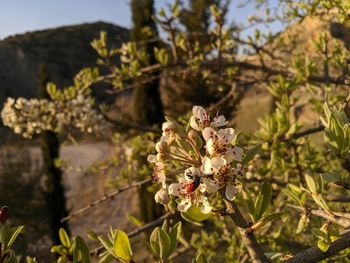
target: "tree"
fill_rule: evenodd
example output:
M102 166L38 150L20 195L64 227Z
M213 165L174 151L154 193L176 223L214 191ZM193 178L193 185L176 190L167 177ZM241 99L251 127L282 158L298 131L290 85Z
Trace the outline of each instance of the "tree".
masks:
M159 47L158 32L156 23L152 18L154 15L154 0L132 0L130 4L131 6L133 26L131 33L132 39L138 43L145 52L147 56L145 62L145 66L156 64L156 59L154 53L155 48ZM149 78L154 79L144 84L137 84L134 90L133 104L134 108L134 117L136 121L146 124L160 126L160 125L164 119L163 107L160 94L160 73L155 73L150 75Z
M259 119L259 128L251 134L238 133L223 115L217 113L238 91L234 88L228 97L224 96L208 110L196 104L188 114L177 119L169 117L160 130L141 125L140 131L154 132L142 137L134 148L140 150L139 156L130 158L130 165L149 174L148 167L137 166L137 157L144 157L146 145L154 145L154 150L147 158L153 168L152 180L156 182L154 200L163 205L167 213L148 223L131 218L139 227L127 234L112 228L107 238L90 233L103 244L94 251L103 253L103 257L133 262L134 258L128 238L156 227L150 236L149 245L154 255L161 263L169 259L180 238L177 224L172 223L169 232L169 222L163 220L173 218L180 214L182 219L194 225L193 231L182 231L182 254L189 250L198 252L193 262L207 262L207 258L214 262L242 262L249 261L262 263L274 261L299 262L317 262L324 259L347 262L350 246L348 230L350 223L348 191L350 187L350 128L347 108L350 101L349 88L349 52L341 41L331 39L328 31L322 31L326 22L348 23L349 3L344 1L279 1L280 10L270 8L267 1L260 0L255 3L259 9L266 5L265 17L251 16L248 25L235 28L225 26L224 11L215 6L211 7L213 25L208 34L212 37L209 47L193 49L192 35L178 27L179 5L175 3L169 12L161 10L155 20L168 35L167 45L155 51L156 64L144 63L146 52L135 42L127 43L119 50L107 50L103 34L93 45L100 55L102 64L113 55L120 54L122 63L118 66L112 66L108 75L101 75L94 69L85 69L77 75L74 86L59 92L51 87L52 101L8 100L2 113L5 124L24 136L32 135L31 122L39 123L36 133L48 130L61 131L67 126L90 127L91 122L104 123L98 115L83 115L79 122L53 117L52 126L41 125L49 114L45 110L47 106L69 113L74 110L70 106L78 101L91 102L89 91L92 84L102 82L114 83L116 91L129 83L141 84L156 72L168 78L176 77L185 79L189 76L197 76L219 94L225 85L255 91L274 97L273 110ZM257 29L245 39L243 32L246 28L260 24L269 24L276 21L293 21L286 32L272 36ZM124 191L149 183L150 177L116 190L114 194L103 196L82 212ZM241 103L242 113L249 114L255 109L260 113L259 98L247 107ZM244 121L250 126L254 117L244 115ZM248 51L244 53L231 52L237 46ZM84 249L87 256L91 253L80 243L75 248ZM127 175L129 180L138 178L131 171ZM300 110L311 113L300 118ZM82 257L80 250L72 253ZM122 160L126 153L117 154ZM323 138L313 136L322 132Z
M147 57L145 62L145 66L156 64L156 59L154 53L156 48L160 47L158 41L157 43L158 33L157 26L152 17L154 14L154 0L132 0L130 4L131 5L133 26L131 33L133 41L139 42L141 47L145 52ZM154 79L144 84L136 84L136 87L133 92L134 119L138 122L143 124L160 126L164 119L163 107L160 94L160 80L161 74L157 72L148 76L149 78ZM156 219L160 212L160 207L154 206L153 195L148 189L150 187L151 183L140 186L139 191L139 196L141 212L144 221L147 222Z
M69 234L69 228L67 222L61 222L61 219L67 216L68 214L66 207L66 202L64 190L62 183L62 172L57 165L57 161L59 160L60 143L57 134L52 131L46 131L41 134L41 145L43 160L43 173L45 177L45 195L50 218L49 217L52 242L53 240L54 244L60 243L59 232L59 228L64 228ZM38 81L40 89L39 93L39 97L50 100L50 97L47 91L47 82L49 84L50 78L45 65L41 65L38 70Z

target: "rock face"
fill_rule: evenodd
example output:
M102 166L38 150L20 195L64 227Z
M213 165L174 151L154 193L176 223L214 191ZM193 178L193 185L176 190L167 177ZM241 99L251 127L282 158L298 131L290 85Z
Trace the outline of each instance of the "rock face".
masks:
M108 42L113 46L119 46L124 42L128 40L129 31L125 28L120 27L112 24L101 22L69 26L46 30L27 33L20 35L12 36L0 41L0 104L2 106L7 97L36 97L38 92L37 79L38 65L45 64L51 76L52 81L60 87L66 86L72 83L73 77L80 69L96 65L97 54L89 43L95 38L99 38L99 31L106 31L108 35Z

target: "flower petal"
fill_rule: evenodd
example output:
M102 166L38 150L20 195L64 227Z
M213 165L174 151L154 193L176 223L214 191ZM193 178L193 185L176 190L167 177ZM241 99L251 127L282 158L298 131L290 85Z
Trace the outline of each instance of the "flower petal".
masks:
M170 133L174 131L176 127L176 124L174 122L168 121L166 123L165 121L162 125L162 131L168 133Z
M212 155L215 153L215 148L213 138L211 138L207 141L206 146L206 148L209 154Z
M233 140L235 136L235 132L233 128L226 128L224 129L220 129L217 133L219 140L225 143L225 144L229 144Z
M177 207L180 212L185 212L190 208L192 204L190 199L183 199L178 205Z
M212 207L209 203L206 198L200 203L202 203L201 210L202 213L207 214L211 212L212 208Z
M193 115L190 119L190 126L195 130L200 131L200 129L198 125L195 117Z
M215 181L207 178L202 178L203 183L205 187L204 186L203 191L205 191L209 193L213 193L217 192L219 188L219 184Z
M235 156L234 148L230 147L228 147L224 157L225 161L226 159L227 164L231 163L234 160Z
M169 185L168 189L168 193L171 195L177 196L181 196L181 190L182 184L180 183L174 183L170 185Z
M207 114L206 110L203 107L195 105L194 107L193 105L192 111L193 115L198 119L203 120Z
M234 160L237 160L235 161L241 162L242 160L243 153L243 149L237 146L236 145L233 149Z
M147 157L147 161L151 163L155 163L157 160L157 156L155 155L148 155Z
M215 168L217 169L227 164L226 160L222 157L221 156L217 156L212 158L211 159L211 163L215 170Z
M162 189L159 190L155 195L155 200L157 203L164 204L168 204L170 200L170 198L169 198L167 190L162 188Z
M228 123L223 115L219 115L219 116L214 117L212 122L211 123L212 126L215 127L220 127L226 125Z
M207 141L212 138L213 138L216 133L216 132L213 128L209 127L206 127L203 131L202 133L203 137L205 140L206 141Z
M238 191L235 187L234 185L230 184L229 183L226 187L225 191L225 195L227 198L228 199L232 201L233 199L234 201L235 195L236 195Z
M203 174L208 175L209 175L213 174L213 170L211 161L209 157L205 156L202 161L202 166L201 164L200 170Z

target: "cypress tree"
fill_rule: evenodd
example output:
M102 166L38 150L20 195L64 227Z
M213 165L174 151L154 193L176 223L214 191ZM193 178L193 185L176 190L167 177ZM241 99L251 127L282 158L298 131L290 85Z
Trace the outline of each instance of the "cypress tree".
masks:
M62 183L62 171L55 164L55 160L59 158L60 143L57 134L51 131L45 131L41 136L41 146L43 158L43 172L46 177L46 185L45 194L48 212L50 216L49 220L51 232L51 237L54 244L60 244L59 235L59 230L62 226L69 233L68 225L67 222L61 223L60 220L68 214L66 207L64 191ZM39 92L39 97L45 99L50 99L48 92L47 94L46 86L50 79L49 75L45 66L40 64L38 72Z
M143 42L142 46L140 45L148 54L148 58L147 65L152 65L157 63L154 53L154 48L160 45L155 41L149 41L150 39L158 37L158 32L156 24L151 17L154 15L154 0L132 0L131 4L133 27L131 33L131 38L137 42ZM160 126L164 119L163 107L160 95L160 81L157 75L160 73L155 73L151 78L155 77L155 79L145 84L141 84L136 87L133 95L134 117L136 121L144 124Z
M187 32L190 33L192 38L199 41L202 47L202 48L211 41L208 35L209 28L210 24L210 6L214 4L219 5L221 1L219 0L189 0L189 8L182 8L180 15L180 21L185 27Z
M160 81L157 75L155 75L160 73L155 73L152 77L156 77L155 79L145 84L137 85L133 94L134 120L141 123L149 125L157 125L159 128L164 120L163 106L160 95ZM144 48L148 55L148 59L147 64L150 65L157 63L154 53L154 48L158 46L158 42L148 40L158 37L158 32L156 24L151 17L154 15L154 0L132 0L131 4L133 27L131 34L132 39L137 42L142 42L142 48ZM149 191L148 189L151 183L142 185L139 189L139 198L141 214L144 221L149 222L157 218L161 213L161 206L154 203L154 194ZM149 33L144 33L146 28Z

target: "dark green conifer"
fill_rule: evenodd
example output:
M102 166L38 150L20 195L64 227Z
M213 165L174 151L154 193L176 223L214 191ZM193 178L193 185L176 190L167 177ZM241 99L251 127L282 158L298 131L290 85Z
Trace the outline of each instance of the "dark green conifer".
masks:
M51 237L54 244L60 244L59 235L59 229L62 227L68 231L67 221L62 223L59 221L64 217L68 215L66 208L64 189L62 183L62 170L55 165L55 161L59 159L60 143L57 134L51 131L44 131L41 136L41 146L43 158L43 174L46 176L45 195L48 211L50 216L49 220L51 232ZM45 99L51 99L46 89L46 86L50 79L49 75L45 66L40 64L38 72L39 97Z

